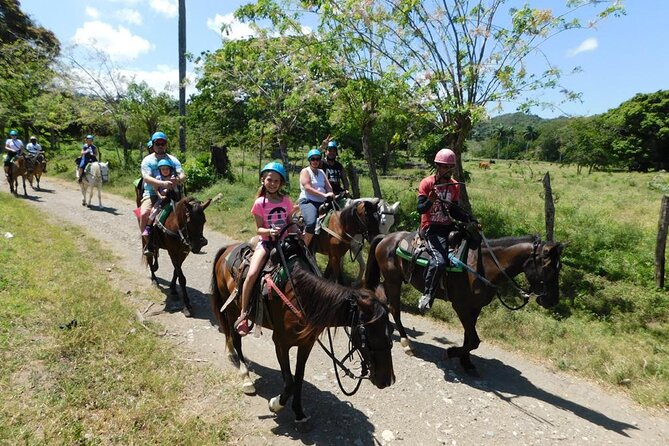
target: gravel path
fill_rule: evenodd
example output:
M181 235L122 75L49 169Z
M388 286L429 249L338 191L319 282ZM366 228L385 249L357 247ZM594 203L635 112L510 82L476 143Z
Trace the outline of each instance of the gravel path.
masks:
M277 416L268 411L267 400L280 392L281 380L271 338L266 330L261 338L248 337L244 344L258 392L256 396L239 396L238 410L243 421L235 425L233 443L248 445L286 445L290 444L343 445L403 444L436 445L584 445L669 445L669 411L645 411L623 396L610 393L587 381L562 373L484 342L473 357L482 378L469 378L451 361L444 361L445 347L463 342L461 332L424 317L403 313L403 320L414 343L416 358L405 355L397 343L393 349L396 384L381 391L365 381L356 395L346 398L338 388L330 361L317 346L307 364L303 404L315 428L309 433L298 433L292 426L293 414L289 407ZM103 209L89 209L81 205L81 194L76 183L45 177L42 181L43 191L30 191L29 202L52 219L59 219L85 228L87 232L120 255L119 267L127 271L133 283L122 284L129 295L138 287L151 288L148 271L140 262L139 235L131 201L103 193ZM180 312L170 313L154 306L146 317L162 324L187 357L228 372L235 370L225 356L224 338L213 324L208 299L213 256L218 249L231 241L227 236L204 229L209 242L202 255L190 255L183 266L195 312L194 317L187 319ZM164 279L163 289L171 276L171 265L163 251L158 276ZM337 335L338 345L343 349L342 336ZM212 408L224 413L227 408Z

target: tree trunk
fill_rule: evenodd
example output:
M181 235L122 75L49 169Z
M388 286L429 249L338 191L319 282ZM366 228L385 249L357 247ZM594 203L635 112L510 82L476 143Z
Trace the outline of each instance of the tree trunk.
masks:
M186 17L185 0L179 0L178 5L179 9L178 28L178 46L179 78L179 142L180 150L182 154L186 152L186 134L185 127L186 105L186 60L185 56L186 50Z
M127 139L127 126L121 119L116 121L118 133L118 140L123 149L123 161L125 166L128 166L131 162L131 147Z
M451 131L445 135L445 147L450 148L456 153L456 179L462 183L460 191L460 198L459 203L468 213L472 214L472 208L469 199L465 181L465 174L462 162L462 155L464 148L466 139L470 132L472 127L471 118L467 115L463 114L455 117L456 125L456 130Z
M555 209L554 205L551 185L549 172L546 172L542 180L544 188L545 206L545 218L546 236L546 240L550 242L554 241L554 229Z
M359 178L357 170L351 161L345 167L347 175L349 180L351 191L353 198L360 198Z
M669 224L669 196L665 195L662 200L658 230L655 258L655 272L656 286L660 288L664 288L665 264L665 259L666 241Z
M369 119L363 123L362 130L362 144L363 152L369 168L369 175L371 180L374 193L374 196L378 198L383 198L377 175L372 151L369 143L371 139L372 121Z

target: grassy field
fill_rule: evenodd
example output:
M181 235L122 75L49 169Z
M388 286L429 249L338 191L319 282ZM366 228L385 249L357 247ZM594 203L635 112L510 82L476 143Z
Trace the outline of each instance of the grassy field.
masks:
M479 325L481 338L550 362L553 367L590 378L627 394L643 405L669 408L669 297L666 289L656 289L654 282L654 256L661 197L669 191L669 173L598 172L577 174L575 167L546 163L513 162L500 160L487 171L479 170L476 161L464 162L470 176L468 190L474 211L487 237L530 234L545 235L542 176L550 173L556 208L555 238L569 244L563 256L565 265L561 277L562 301L550 312L533 303L521 311L511 312L495 302L484 310ZM242 164L240 153L231 152L236 182L223 180L196 194L203 199L221 193L224 197L207 210L208 226L237 239L245 239L254 233L254 224L249 212L257 186L257 159ZM417 217L414 212L418 182L427 172L417 169L397 169L381 180L385 199L401 202L401 218L397 228L412 230L417 226ZM137 175L112 173L112 183L105 190L132 198L131 179ZM459 323L448 304L438 301L430 316L442 319L459 328ZM403 300L409 312L415 307L418 293L405 286ZM363 195L371 196L371 184L363 172L360 179ZM290 194L295 200L298 194L297 174L293 174Z
M98 244L72 227L54 227L30 206L2 192L0 200L0 301L0 406L0 444L168 444L191 445L227 443L234 415L231 411L225 414L211 408L230 407L234 396L208 390L221 388L226 376L182 360L174 345L158 336L162 329L151 323L140 324L135 317L135 309L128 305L129 298L109 282L124 283L123 272L109 267L115 259ZM160 303L165 297L156 291L139 297Z

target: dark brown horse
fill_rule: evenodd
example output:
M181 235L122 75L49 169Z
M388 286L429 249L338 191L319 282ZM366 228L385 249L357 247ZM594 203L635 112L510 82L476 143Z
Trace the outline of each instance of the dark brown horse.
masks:
M208 241L203 235L203 230L205 222L205 210L213 200L211 198L203 203L191 197L185 197L174 204L173 209L163 223L157 222L153 229L154 250L152 255L145 259L150 267L152 280L157 283L157 278L155 274L159 267L158 260L159 250L163 249L168 251L174 270L170 285L170 289L173 295L177 295L176 285L177 279L181 288L184 304L183 312L189 318L192 314L192 307L187 294L186 279L182 269L182 264L191 251L196 254L200 252L203 246L207 245ZM143 249L146 241L142 240Z
M357 255L362 247L362 242L355 238L360 234L365 240L370 241L379 233L379 227L378 198L367 201L361 201L345 207L341 210L333 211L330 216L325 219L327 226L321 227L319 235L314 238L316 252L326 255L329 259L323 276L339 283L343 283L343 274L342 261L344 256L349 250L353 250L353 255Z
M281 410L292 396L292 408L296 417L296 427L306 431L308 418L302 409L302 388L306 363L314 344L323 330L328 327L350 327L352 348L361 355L363 369L369 372L368 378L379 388L384 388L393 384L395 380L391 356L392 330L383 296L364 289L353 289L324 280L308 271L299 254L300 250L295 250L295 256L287 261L287 265L293 265L290 280L282 287L285 298L272 290L268 300L260 296L259 285L253 290L257 302L262 299L262 326L273 330L272 336L285 387L280 394L269 401L269 410L275 413ZM213 311L218 321L220 331L225 334L227 346L231 356L235 351L244 381L242 389L247 394L255 394L255 387L249 376L245 358L242 352L242 339L232 326L240 313L239 296L228 302L236 286L238 259L245 247L236 244L221 249L216 255L213 269L211 302ZM291 372L289 349L297 347L297 359L294 376ZM281 246L296 243L294 236L290 236ZM377 293L383 293L380 286Z
M45 157L43 153L39 153L28 161L32 165L28 170L32 170L33 175L36 181L36 189L40 191L40 180L42 175L46 172L47 166L47 162ZM32 181L30 183L34 190Z
M9 172L7 176L7 179L10 186L10 192L18 196L18 178L21 177L24 192L24 196L27 196L26 185L26 176L31 184L32 182L32 173L27 171L26 163L26 159L24 155L19 155L14 158L9 167Z
M447 357L458 357L464 369L475 374L475 368L470 358L470 352L478 347L480 341L476 329L476 322L483 307L489 304L498 292L497 286L509 281L529 299L512 278L523 272L530 286L529 293L535 294L537 303L546 308L556 305L559 299L558 275L561 267L560 256L563 247L561 243L543 242L534 236L516 237L510 237L489 241L489 246L479 250L470 250L466 263L470 267L462 272L448 272L446 276L448 297L464 329L464 341L462 347L450 347L447 351ZM415 233L397 232L384 237L379 237L371 243L365 278L365 286L372 288L377 286L382 278L390 309L398 329L402 346L409 355L413 353L400 317L400 289L406 278L418 291L424 291L424 267L417 265L410 267L411 261L398 256L397 248L402 240L413 239ZM444 299L445 295L443 287L436 294L437 298Z

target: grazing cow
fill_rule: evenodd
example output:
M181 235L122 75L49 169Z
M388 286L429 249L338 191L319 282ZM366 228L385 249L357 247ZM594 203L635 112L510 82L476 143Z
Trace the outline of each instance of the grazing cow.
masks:
M485 170L491 169L490 168L490 163L488 162L480 161L479 164L479 168Z

